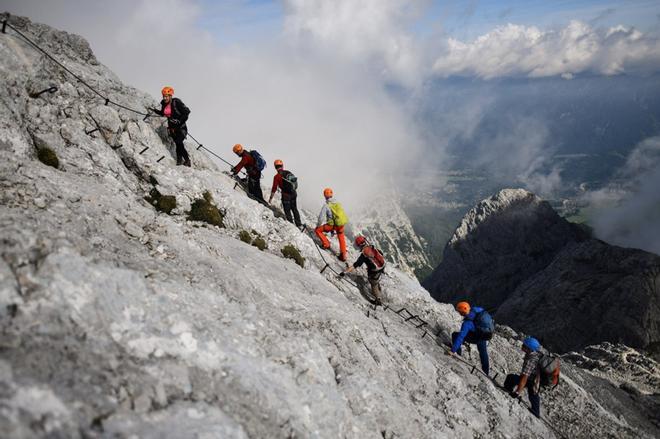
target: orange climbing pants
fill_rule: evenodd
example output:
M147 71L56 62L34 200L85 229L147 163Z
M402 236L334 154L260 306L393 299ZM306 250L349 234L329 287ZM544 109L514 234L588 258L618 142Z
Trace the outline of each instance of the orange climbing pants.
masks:
M345 261L347 257L347 251L345 238L344 231L344 226L334 226L327 224L325 224L320 226L315 229L315 233L321 241L324 249L330 249L330 243L328 239L325 235L325 233L334 231L337 235L339 243L340 249L340 260Z

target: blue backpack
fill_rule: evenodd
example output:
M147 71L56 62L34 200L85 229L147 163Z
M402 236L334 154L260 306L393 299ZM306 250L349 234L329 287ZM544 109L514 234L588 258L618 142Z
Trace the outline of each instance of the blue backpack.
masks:
M259 171L263 171L266 167L266 163L265 159L261 156L259 152L255 150L251 150L250 153L254 160L255 160L256 166L259 170Z
M485 340L489 340L492 338L495 328L495 323L492 317L488 312L484 310L484 311L477 313L473 321L476 328L476 332L480 339Z

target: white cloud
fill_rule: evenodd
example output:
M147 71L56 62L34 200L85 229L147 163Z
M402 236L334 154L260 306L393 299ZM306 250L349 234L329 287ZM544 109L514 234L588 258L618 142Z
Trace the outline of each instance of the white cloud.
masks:
M585 72L607 75L626 73L649 73L658 71L660 67L660 41L633 28L619 26L604 30L593 28L581 21L572 21L562 29L544 31L536 27L511 24L500 26L471 42L464 42L451 38L447 40L444 52L434 63L433 70L439 76L476 76L487 79L505 76L522 76L535 77L562 76L569 79L574 75Z
M585 194L585 201L595 210L596 214L593 219L593 225L597 236L611 243L623 246L638 248L660 254L660 193L658 189L660 185L660 137L652 137L643 141L632 151L620 173L615 178L616 182L603 189Z
M414 39L408 28L419 16L429 2L420 0L332 0L286 0L287 14L285 25L286 32L300 43L313 46L315 50L322 49L349 59L353 63L361 64L386 79L391 79L410 85L415 83L421 79L422 54L420 50L419 42Z

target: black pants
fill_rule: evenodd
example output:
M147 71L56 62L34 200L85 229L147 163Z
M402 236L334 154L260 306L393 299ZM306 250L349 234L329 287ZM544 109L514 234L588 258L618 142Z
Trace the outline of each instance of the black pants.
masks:
M474 332L469 332L465 338L463 343L476 344L479 352L482 371L487 375L489 375L489 359L487 349L487 341L479 338ZM457 331L452 334L452 346L459 334ZM462 349L459 348L457 352L458 356L462 354Z
M176 146L177 164L185 163L189 163L190 161L188 153L184 145L184 140L187 136L187 129L184 127L170 127L169 130L170 135L174 142Z
M286 200L283 196L282 202L283 209L286 217L289 222L294 223L299 227L302 225L299 212L297 208L297 196ZM291 217L293 212L293 218ZM293 221L295 217L295 222Z
M528 392L528 396L531 406L531 411L535 416L540 418L540 395L534 391L534 385L535 377L528 377L526 385ZM520 375L514 374L509 374L506 378L503 386L506 390L510 392L514 390L517 386L520 381Z
M255 198L261 202L265 204L266 203L264 199L260 183L261 176L261 172L256 173L249 173L247 181L248 188L248 192Z

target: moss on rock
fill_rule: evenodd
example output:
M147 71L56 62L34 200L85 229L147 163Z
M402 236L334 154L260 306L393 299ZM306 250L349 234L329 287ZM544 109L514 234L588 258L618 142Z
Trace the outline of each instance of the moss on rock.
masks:
M256 247L260 250L262 251L268 248L267 245L266 241L261 237L257 237L252 241L252 245Z
M284 257L289 259L293 259L298 265L304 268L305 259L300 253L298 249L294 245L289 244L282 248L281 251Z
M249 244L252 240L252 238L249 232L245 230L243 230L239 232L239 238L241 241Z
M224 228L223 216L217 207L213 203L213 198L209 191L204 191L203 198L194 200L191 206L191 209L189 213L188 219L194 221L201 221Z
M37 156L40 161L46 165L56 168L59 168L59 160L54 150L46 146L38 148L37 152Z
M176 197L172 195L163 195L154 187L150 192L149 196L145 197L148 202L153 205L156 210L169 214L176 208Z

